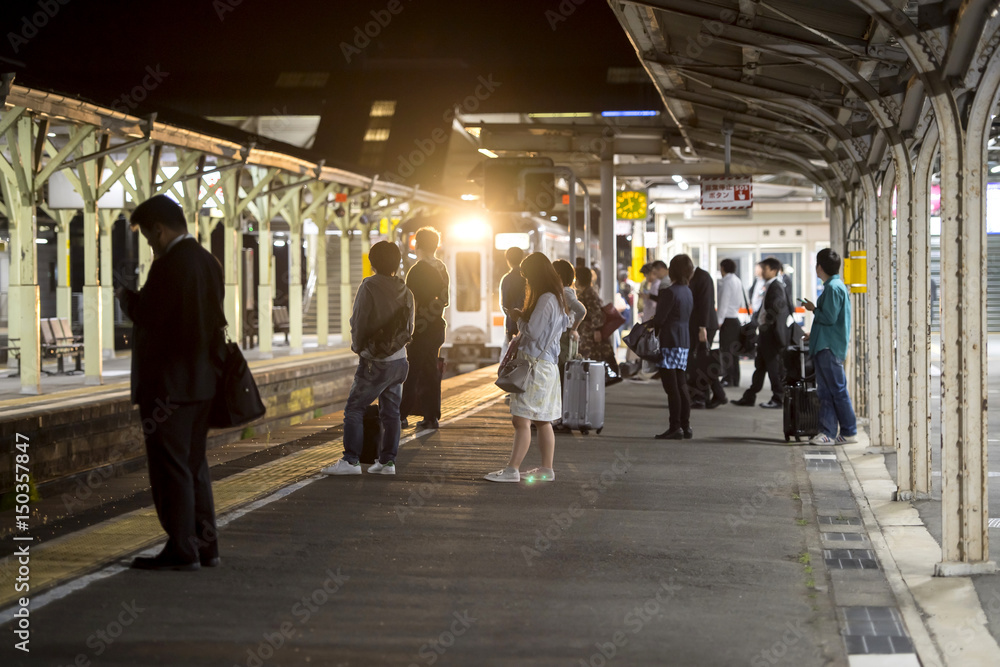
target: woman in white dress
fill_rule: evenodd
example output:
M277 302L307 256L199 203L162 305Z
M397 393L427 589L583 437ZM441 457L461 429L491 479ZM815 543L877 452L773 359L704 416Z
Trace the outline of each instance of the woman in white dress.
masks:
M571 325L564 297L563 282L546 256L536 251L523 260L519 268L527 283L524 311L512 310L510 314L518 320L519 338L517 357L529 362L532 369L531 378L525 393L511 395L510 408L514 430L513 447L507 467L484 476L487 480L496 482L547 481L554 481L553 465L555 441L552 422L561 417L562 405L558 366L561 334ZM519 468L531 444L531 423L536 427L543 465L521 474Z

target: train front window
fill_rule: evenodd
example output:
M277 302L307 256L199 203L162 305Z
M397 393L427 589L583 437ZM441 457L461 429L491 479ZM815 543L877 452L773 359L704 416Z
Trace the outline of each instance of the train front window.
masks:
M456 300L455 307L460 312L474 312L480 310L481 292L482 288L481 279L481 255L477 252L460 252L456 254L455 274L452 278L456 288Z

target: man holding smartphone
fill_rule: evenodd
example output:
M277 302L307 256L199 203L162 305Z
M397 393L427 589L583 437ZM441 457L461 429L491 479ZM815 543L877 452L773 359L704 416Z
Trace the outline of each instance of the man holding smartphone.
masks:
M810 440L810 444L823 445L854 443L857 435L856 418L848 392L843 364L846 356L850 332L851 310L848 290L839 275L841 264L841 257L829 247L817 253L816 273L825 286L816 304L803 299L804 308L814 313L812 329L806 336L809 341L809 353L813 357L820 408L820 433Z

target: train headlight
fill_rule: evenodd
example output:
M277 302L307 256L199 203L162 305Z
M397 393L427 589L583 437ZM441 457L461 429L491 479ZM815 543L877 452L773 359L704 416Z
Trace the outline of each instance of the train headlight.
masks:
M469 241L480 241L487 237L490 233L490 227L482 218L469 218L460 221L454 224L450 233L460 240Z

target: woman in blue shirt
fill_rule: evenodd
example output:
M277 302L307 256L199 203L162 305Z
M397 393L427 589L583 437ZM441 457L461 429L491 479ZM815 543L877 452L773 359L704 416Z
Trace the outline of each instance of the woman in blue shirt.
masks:
M559 379L558 362L561 335L570 325L563 290L563 283L546 255L536 252L524 259L519 267L527 282L524 311L513 309L509 313L518 320L519 338L517 357L530 362L532 369L531 377L525 393L511 395L510 407L514 429L514 440L508 467L485 476L486 480L498 482L519 482L521 477L519 467L531 443L531 423L535 425L542 457L542 466L525 473L526 477L543 481L554 480L553 463L555 441L552 422L561 416L562 404Z
M669 429L655 436L658 439L682 439L694 437L690 424L690 401L687 388L686 369L690 343L689 322L693 306L693 296L688 284L694 271L693 262L687 254L680 254L671 259L668 270L671 285L660 287L656 303L656 311L652 322L658 333L662 356L659 373L662 385L668 398L669 412Z

